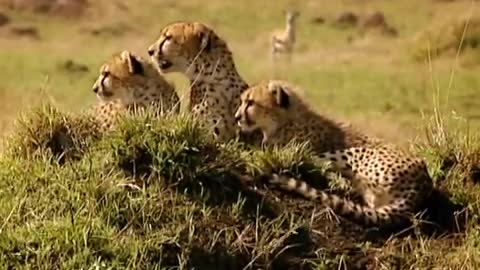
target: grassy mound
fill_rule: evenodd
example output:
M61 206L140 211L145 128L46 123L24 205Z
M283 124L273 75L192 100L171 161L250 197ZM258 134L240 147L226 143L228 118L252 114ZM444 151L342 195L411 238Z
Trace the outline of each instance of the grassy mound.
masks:
M296 197L266 188L261 177L272 172L279 172L303 178L319 187L341 192L341 188L322 181L322 171L307 145L293 143L287 147L268 149L250 148L238 142L218 145L189 115L169 116L159 119L148 113L136 116L124 116L116 130L102 137L96 135L95 130L85 119L71 117L49 106L45 106L30 113L20 121L0 161L0 264L6 269L213 269L337 269L347 267L351 269L409 267L429 267L436 258L445 260L444 255L467 250L472 255L468 265L474 266L479 254L475 246L479 238L474 232L474 219L469 220L466 231L456 240L428 237L416 230L407 237L391 240L340 218L321 206ZM67 161L57 158L65 153L51 146L59 129L70 142L76 142L63 149L77 154ZM464 261L449 260L451 267L465 265ZM418 256L425 256L425 260L417 260Z

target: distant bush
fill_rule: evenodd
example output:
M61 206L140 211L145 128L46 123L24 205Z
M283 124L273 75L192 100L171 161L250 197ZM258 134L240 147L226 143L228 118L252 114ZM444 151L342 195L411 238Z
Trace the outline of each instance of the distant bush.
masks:
M470 18L445 19L440 23L436 23L418 34L415 40L415 46L413 52L414 58L418 60L425 60L429 57L433 59L445 54L455 55L459 49L461 53L466 49L471 49L480 50L480 16L475 15Z

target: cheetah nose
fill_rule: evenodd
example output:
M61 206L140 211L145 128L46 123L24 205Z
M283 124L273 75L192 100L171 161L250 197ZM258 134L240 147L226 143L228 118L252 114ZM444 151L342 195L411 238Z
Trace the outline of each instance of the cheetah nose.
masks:
M241 120L241 116L237 114L236 116L235 114L235 121L238 122Z
M154 52L154 50L152 49L148 49L148 54L149 56L153 56Z
M93 90L94 93L97 93L98 91L98 87L94 87Z

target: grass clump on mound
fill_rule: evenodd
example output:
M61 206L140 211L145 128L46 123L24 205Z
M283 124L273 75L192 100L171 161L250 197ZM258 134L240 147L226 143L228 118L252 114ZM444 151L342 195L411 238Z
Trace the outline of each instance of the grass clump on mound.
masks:
M152 176L160 178L163 182L174 185L178 190L202 194L212 193L209 199L224 201L228 198L236 200L239 194L226 194L223 198L221 194L230 190L237 192L240 188L240 182L249 181L273 172L287 173L297 177L311 175L319 171L316 165L316 161L309 147L305 144L293 144L283 148L265 149L249 148L242 143L233 141L225 144L218 144L206 130L202 129L197 121L188 115L168 115L159 119L148 113L141 117L125 117L115 131L111 133L105 141L103 149L112 155L112 164L115 168L129 176L146 178L151 180Z
M462 52L468 49L478 50L480 46L480 16L475 16L475 15L470 18L461 18L442 20L442 23L438 23L431 26L426 30L418 34L415 41L415 46L413 51L413 55L416 60L423 61L429 59L433 59L445 54L448 54L454 56L458 51Z
M16 121L13 132L6 140L6 145L5 150L8 154L29 159L34 159L40 157L49 157L61 163L67 159L78 157L88 148L88 144L95 138L99 136L99 131L98 126L87 117L81 117L61 112L50 104L44 104L25 113Z
M434 119L425 125L426 140L417 145L417 149L421 155L425 157L428 161L430 172L439 189L447 190L455 201L465 205L472 201L476 201L480 200L480 191L479 187L480 179L480 137L475 133L469 131L468 124L462 119L451 119L443 115L437 114ZM478 205L474 204L472 210L476 212L480 211Z
M227 192L226 185L230 183L237 183L235 173L242 171L245 165L241 158L240 146L234 143L223 145L218 145L205 130L201 129L199 124L191 117L187 115L167 115L159 119L148 112L140 117L132 117L128 116L123 119L116 130L111 133L104 142L103 150L111 154L111 164L113 168L133 178L140 178L147 182L155 179L164 183L173 185L177 189L192 195L208 196L208 192L215 193L210 199L221 197L220 193Z

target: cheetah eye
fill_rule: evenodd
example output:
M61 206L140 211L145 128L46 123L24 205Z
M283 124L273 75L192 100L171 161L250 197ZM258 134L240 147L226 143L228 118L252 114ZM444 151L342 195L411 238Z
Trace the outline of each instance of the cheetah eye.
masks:
M247 100L246 102L248 107L249 106L250 106L254 104L254 101L252 100Z
M172 35L170 34L166 34L165 36L165 40L170 40L172 37Z
M102 74L102 76L107 77L111 74L110 73L109 71L104 71L100 74Z

